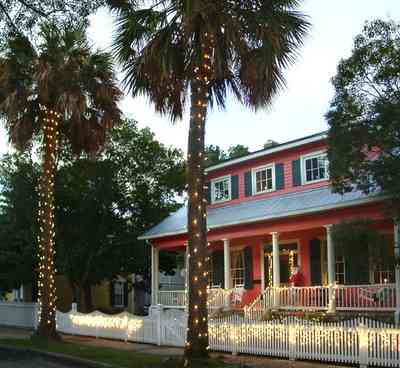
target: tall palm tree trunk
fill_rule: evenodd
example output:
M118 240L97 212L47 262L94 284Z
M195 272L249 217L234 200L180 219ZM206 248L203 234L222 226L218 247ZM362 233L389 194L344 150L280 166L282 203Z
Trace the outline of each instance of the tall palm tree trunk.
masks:
M44 144L42 168L43 170L41 182L39 189L39 223L40 227L39 232L39 284L39 304L40 308L39 323L37 334L41 337L48 338L57 338L56 325L56 299L55 276L54 257L55 253L54 246L54 181L56 166L56 160L58 141L58 122L60 118L59 114L53 110L45 108L43 146Z
M207 301L208 269L206 260L207 230L205 190L204 163L205 128L208 100L208 84L210 79L211 69L210 63L211 45L206 33L203 42L202 63L194 68L195 76L191 82L191 110L188 145L188 193L189 197L188 204L188 220L189 264L188 293L189 297L188 308L188 321L187 340L185 348L185 357L189 359L194 358L204 358L208 356L208 324Z

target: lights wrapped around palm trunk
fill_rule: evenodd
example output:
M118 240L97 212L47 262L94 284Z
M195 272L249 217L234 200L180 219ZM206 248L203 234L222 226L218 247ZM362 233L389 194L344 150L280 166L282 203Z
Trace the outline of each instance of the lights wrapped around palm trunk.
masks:
M54 215L54 179L56 168L56 162L58 142L58 126L61 115L54 110L43 107L44 116L43 141L44 145L43 158L43 168L42 181L39 187L39 234L38 238L39 250L39 267L38 290L39 316L39 329L46 330L50 334L54 334L56 330L56 302L55 269L54 261L55 255L54 240L55 236Z

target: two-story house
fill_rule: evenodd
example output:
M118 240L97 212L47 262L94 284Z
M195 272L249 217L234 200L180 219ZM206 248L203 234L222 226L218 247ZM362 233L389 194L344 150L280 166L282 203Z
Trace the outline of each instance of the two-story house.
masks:
M229 294L232 302L242 306L259 304L268 307L277 306L288 309L372 309L395 310L394 270L379 269L379 265L372 266L367 280L342 257L335 255L331 226L345 220L370 218L379 230L387 234L389 241L393 245L397 228L392 219L384 217L382 196L376 195L367 196L357 191L343 195L332 193L329 182L326 133L321 133L281 144L275 144L242 157L226 160L206 169L208 185L208 243L210 259L210 293L222 292L224 297L214 299L222 302ZM158 256L160 251L185 251L187 242L187 208L183 207L140 237L147 240L152 247L153 287L152 303L170 306L182 306L185 302L185 290L163 291L158 289ZM304 284L295 288L287 287L294 266L299 266Z

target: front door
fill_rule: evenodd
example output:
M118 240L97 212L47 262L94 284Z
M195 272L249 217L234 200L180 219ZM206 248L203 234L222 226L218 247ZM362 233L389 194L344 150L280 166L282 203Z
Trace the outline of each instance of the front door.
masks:
M299 265L298 247L296 243L291 243L289 244L280 244L279 248L280 250L280 277L281 285L284 286L289 284L288 282L290 277L292 273L292 268ZM273 287L273 269L272 246L267 244L264 249L264 265L265 283L266 287Z

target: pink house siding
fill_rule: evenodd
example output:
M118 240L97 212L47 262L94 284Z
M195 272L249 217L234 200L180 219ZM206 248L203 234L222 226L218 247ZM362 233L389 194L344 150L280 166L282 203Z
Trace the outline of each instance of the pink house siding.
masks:
M216 204L210 204L208 208L215 208L239 203L243 201L253 200L272 197L273 196L291 192L308 190L328 185L328 181L323 181L319 182L295 187L293 186L292 171L292 161L299 159L303 155L309 154L317 151L326 150L326 142L323 141L296 148L288 150L234 165L212 171L207 174L207 182L217 178L229 175L238 175L239 183L239 198L234 200ZM269 193L257 194L247 197L245 195L245 188L244 177L245 173L255 168L270 164L272 163L282 163L284 166L284 189L274 191Z
M393 231L393 223L391 219L385 218L383 209L384 205L381 200L367 201L363 204L345 203L343 207L332 209L321 210L317 212L236 225L209 229L208 236L210 254L217 250L223 250L223 239L229 239L231 250L252 247L252 268L253 288L245 291L242 301L243 304L248 304L260 294L262 282L262 266L263 260L262 251L267 245L272 243L271 233L278 232L280 242L285 243L297 242L297 250L305 285L311 285L311 260L310 241L317 239L326 239L326 225L339 223L345 220L352 220L362 218L367 218L373 221L375 226L386 231ZM217 208L234 205L246 201L251 201L279 196L283 194L298 192L329 186L329 180L324 180L307 185L293 186L292 162L299 159L304 155L327 150L326 140L322 138L321 140L294 148L287 149L260 157L237 163L233 163L225 167L208 172L207 181L229 175L238 177L238 198L218 204L210 204L208 208ZM255 168L273 164L283 164L284 180L284 189L245 197L245 173ZM175 251L185 251L187 239L186 233L169 236L162 236L151 240L152 245L162 250Z

